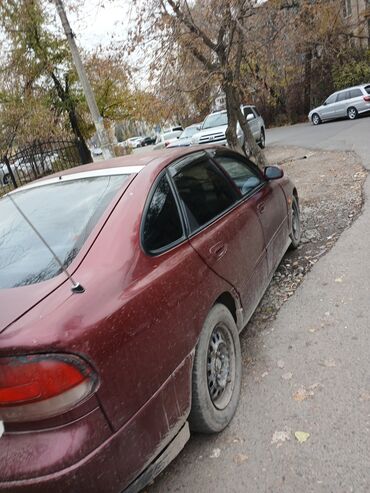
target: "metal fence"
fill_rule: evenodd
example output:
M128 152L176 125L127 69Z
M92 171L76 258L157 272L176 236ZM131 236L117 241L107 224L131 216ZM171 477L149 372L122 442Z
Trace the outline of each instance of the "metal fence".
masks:
M48 141L34 141L11 155L3 157L0 163L0 195L12 190L20 186L33 181L46 175L77 166L82 164L81 151L79 142L72 140L50 140Z

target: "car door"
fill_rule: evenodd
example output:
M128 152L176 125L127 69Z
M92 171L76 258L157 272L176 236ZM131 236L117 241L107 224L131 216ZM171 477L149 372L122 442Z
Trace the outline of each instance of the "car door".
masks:
M224 173L210 158L206 153L199 153L198 156L185 159L171 168L174 183L182 205L187 224L189 239L192 246L212 270L235 287L241 298L244 310L245 321L249 319L255 308L265 288L268 276L268 272L264 236L261 224L258 218L258 212L259 196L258 192L248 198L243 196Z
M256 140L259 138L260 130L259 124L256 115L251 107L247 106L243 108L243 112L248 124L249 124L251 130L253 135ZM248 115L250 119L248 121Z
M269 275L275 270L289 244L289 226L287 205L285 196L278 180L270 181L266 180L255 166L246 159L238 155L227 155L225 153L214 157L216 161L226 172L234 182L243 196L254 198L256 202L256 208L257 214L263 229L266 247Z
M359 88L354 88L348 91L349 95L349 97L347 101L347 109L350 107L355 107L359 113L365 109L365 102L363 98L364 96L361 89Z
M336 112L336 117L341 118L345 117L347 114L347 109L348 91L343 91L337 94L337 100L335 104Z
M335 113L336 109L335 105L337 96L337 94L332 94L334 95L329 96L325 102L321 111L320 112L320 116L321 118L326 120L330 119L335 118Z

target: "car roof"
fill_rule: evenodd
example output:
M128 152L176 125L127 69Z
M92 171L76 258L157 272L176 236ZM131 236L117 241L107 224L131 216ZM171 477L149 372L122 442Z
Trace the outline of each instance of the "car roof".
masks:
M138 174L143 169L149 166L154 169L156 168L161 169L173 161L184 156L211 148L220 147L213 145L200 145L202 146L182 147L158 150L142 153L137 153L126 156L122 156L107 160L81 165L49 175L18 188L14 191L20 191L27 188L33 187L53 181L53 182L60 177L71 177L70 179L78 179L82 177L86 178L95 176L99 176L121 174L125 174L125 168L128 174Z

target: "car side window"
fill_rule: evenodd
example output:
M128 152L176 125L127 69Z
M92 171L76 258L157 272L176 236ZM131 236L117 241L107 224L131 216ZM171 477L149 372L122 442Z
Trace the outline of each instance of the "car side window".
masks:
M362 96L362 92L361 89L357 88L358 89L354 89L350 90L350 96L351 100L353 98L360 97Z
M261 116L259 112L256 107L253 107L253 110L257 117L260 117Z
M254 118L256 117L252 109L253 108L247 107L246 106L243 110L245 118L249 117L248 116L248 115L252 115L253 119Z
M331 95L325 102L326 105L332 104L332 103L336 102L337 95L335 94L333 95Z
M155 190L150 202L143 225L142 236L143 247L148 252L153 253L166 247L174 243L183 237L183 230L176 202L167 178L165 174L160 180Z
M347 99L348 92L346 91L339 93L337 97L337 102L344 101Z
M243 196L250 194L251 192L262 184L262 180L246 163L239 159L234 157L224 156L219 156L215 158L217 163L221 166L235 184Z
M226 210L236 202L237 197L231 185L221 171L206 158L188 164L181 168L173 178L180 197L183 203L189 223L192 232L211 221Z
M370 85L368 86L367 86L364 88L368 95L369 94L370 96Z

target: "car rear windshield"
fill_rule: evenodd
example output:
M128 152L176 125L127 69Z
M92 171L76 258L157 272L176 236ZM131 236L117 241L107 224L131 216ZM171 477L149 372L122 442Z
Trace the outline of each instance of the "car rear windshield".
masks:
M217 113L209 115L205 120L203 124L202 129L212 128L214 127L226 125L228 124L227 115L226 111L222 113Z
M58 182L26 189L12 194L12 199L46 241L61 261L64 266L68 267L83 245L91 232L114 197L127 179L129 175L116 175L94 177ZM34 284L52 278L61 273L61 268L50 252L16 208L9 196L4 196L0 200L0 288L9 288Z

